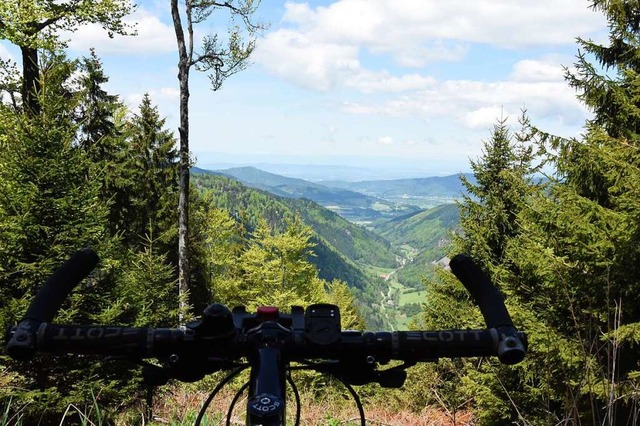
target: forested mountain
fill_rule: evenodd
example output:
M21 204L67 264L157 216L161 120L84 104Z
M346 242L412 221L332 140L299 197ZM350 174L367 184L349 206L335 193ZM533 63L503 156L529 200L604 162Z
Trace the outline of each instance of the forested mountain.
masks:
M276 195L289 198L303 198L311 200L339 214L346 219L353 221L368 221L384 217L393 217L417 211L417 207L404 203L393 202L347 189L335 188L301 179L287 177L263 171L254 167L239 167L213 171L196 169L203 173L219 174L233 178L252 188L261 189Z
M443 231L452 230L459 225L459 217L458 206L453 203L444 205L395 218L387 220L375 222L372 226L373 230L378 234L384 237L392 243L399 246L407 244L417 249L421 250L438 245L438 241L443 237Z
M404 286L418 290L423 290L423 280L427 277L432 277L436 267L435 262L444 257L451 239L452 232L459 227L459 217L458 206L454 204L447 204L401 217L383 221L379 221L372 225L375 232L382 236L403 252L405 263L396 273L396 280Z
M396 266L396 255L387 241L371 232L346 220L312 201L279 197L266 192L246 187L235 180L219 175L203 173L193 173L193 182L200 190L209 195L208 199L217 207L227 209L247 224L250 228L254 228L258 218L265 218L273 229L285 229L287 220L297 214L316 232L312 240L317 244L314 250L316 257L309 259L318 267L321 278L329 280L339 278L358 288L366 286L367 278L359 265L366 264L391 268Z

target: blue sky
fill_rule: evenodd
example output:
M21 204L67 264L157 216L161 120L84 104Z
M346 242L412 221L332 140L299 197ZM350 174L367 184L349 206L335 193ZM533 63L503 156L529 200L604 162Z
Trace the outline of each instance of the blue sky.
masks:
M251 68L228 79L220 91L211 92L207 77L194 71L191 82L191 149L201 166L220 162L245 163L259 162L348 165L366 167L405 169L415 175L450 174L468 170L468 160L478 156L496 118L503 114L515 126L521 108L526 107L534 125L562 136L578 136L588 114L563 79L562 65L571 67L577 52L576 36L603 40L606 36L606 22L601 15L591 10L587 0L375 0L295 1L263 0L258 12L259 19L270 22L270 28L259 37ZM175 41L167 1L142 0L129 20L137 26L138 36L109 39L101 29L89 26L69 35L69 56L86 55L94 46L110 79L108 87L134 109L145 92L149 92L171 128L177 128L178 106ZM199 35L218 30L225 32L226 17L218 16L216 22L206 22L196 29ZM18 52L10 45L0 41L0 57L19 59Z

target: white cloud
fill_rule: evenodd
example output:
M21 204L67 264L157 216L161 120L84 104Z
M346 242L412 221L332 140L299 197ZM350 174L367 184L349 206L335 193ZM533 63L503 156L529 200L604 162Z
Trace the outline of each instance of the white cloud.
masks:
M153 105L164 104L168 101L169 105L176 104L179 99L179 90L171 87L163 87L161 88L147 91L151 99ZM131 93L124 96L125 102L131 110L137 111L137 109L141 103L145 93Z
M255 54L254 58L269 71L302 86L313 90L324 91L343 86L356 89L364 93L380 92L398 92L423 88L434 82L432 78L414 73L395 77L386 71L370 71L364 68L358 58L358 50L356 46L333 43L314 43L303 34L287 30L282 30L267 35L261 42Z
M509 116L509 113L505 114L504 108L500 106L490 106L488 107L481 107L475 110L463 114L460 118L467 128L480 130L490 128L496 121L499 117Z
M388 136L385 136L378 138L377 142L380 144L385 145L390 145L394 144L394 141L392 137Z
M313 42L305 34L287 30L280 30L269 34L261 41L254 58L272 72L305 87L316 90L328 90L335 87L338 83L360 69L358 58L357 48L353 46L327 42Z
M175 50L176 46L174 31L172 26L161 21L159 17L140 7L130 16L125 18L125 22L135 28L137 35L133 36L122 36L116 35L111 39L105 30L97 24L84 25L75 32L62 37L70 39L69 46L72 50L85 51L95 47L99 54L106 54L113 53L118 54L147 55L168 52Z
M306 3L287 2L284 21L297 27L300 32L319 42L336 42L363 46L374 51L398 54L407 46L414 47L440 43L440 50L448 55L450 50L458 50L456 42L469 43L486 43L506 47L552 45L573 43L576 35L584 35L603 28L603 17L589 9L589 3L584 0L541 0L534 2L526 0L446 0L377 0L339 0L329 5L312 8ZM452 46L445 41L455 42Z
M174 101L178 101L180 93L179 89L171 87L164 87L155 92L152 93L157 94L161 97L168 100Z
M514 68L510 78L515 81L528 82L537 82L562 81L564 76L564 70L558 61L548 60L531 60L529 59L520 61L514 65Z
M434 84L435 80L431 77L417 74L410 74L399 76L393 76L384 71L378 72L374 72L360 69L344 81L345 86L354 88L364 93L381 92L399 92L422 89Z
M392 77L384 70L371 71L361 61L366 53L376 61L388 55L401 67L422 67L428 64L446 61L458 61L465 57L472 44L485 43L500 48L513 48L567 45L574 44L576 35L591 36L602 31L606 26L601 14L591 11L586 0L542 0L535 2L524 0L451 0L447 1L435 0L338 0L326 6L311 6L307 3L286 2L283 25L260 40L254 58L270 72L304 87L315 90L328 90L342 86L354 88L363 92L413 90L425 87L428 83L425 78L413 73ZM551 61L522 61L514 70L513 81L553 81L563 71Z
M401 116L414 116L425 119L432 119L442 117L452 117L469 129L486 128L495 123L495 119L503 115L519 115L521 109L525 108L535 117L553 120L564 126L574 126L582 123L587 114L583 106L576 100L574 91L564 81L534 83L513 81L489 82L451 80L437 83L428 89L390 99L383 102L375 101L351 102L343 104L343 111L356 114L378 114L396 117Z
M142 94L136 93L132 93L134 94L129 94L124 97L126 103L130 110L137 111L137 110L141 103L144 95Z

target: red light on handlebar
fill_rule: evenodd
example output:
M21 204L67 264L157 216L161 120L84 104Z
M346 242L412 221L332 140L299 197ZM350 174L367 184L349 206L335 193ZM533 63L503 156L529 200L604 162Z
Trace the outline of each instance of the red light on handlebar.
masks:
M264 321L276 321L279 317L279 311L278 307L268 306L262 306L257 308L257 314L260 319Z

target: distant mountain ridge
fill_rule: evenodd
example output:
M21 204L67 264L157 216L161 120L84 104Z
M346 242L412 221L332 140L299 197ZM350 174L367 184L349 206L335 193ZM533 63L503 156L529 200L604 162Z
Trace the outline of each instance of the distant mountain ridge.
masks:
M460 179L461 174L442 176L381 180L346 181L340 180L326 180L319 183L297 178L286 177L248 166L213 171L193 168L193 170L205 173L224 175L238 180L247 186L264 190L281 197L310 199L330 209L351 221L359 223L365 223L382 218L396 217L445 204L450 204L464 196L467 192ZM474 174L463 174L471 183L475 183Z
M275 195L288 198L303 198L311 200L331 210L352 221L374 220L383 217L391 217L417 211L417 207L404 203L400 203L383 199L347 189L335 188L297 178L291 178L263 171L253 167L240 167L221 170L203 172L231 177L250 187L267 191Z
M463 195L466 191L460 180L460 174L445 176L437 176L421 178L382 180L362 181L358 182L338 181L330 181L322 182L327 186L355 191L374 196L381 197L423 196L438 197L447 197L458 198ZM473 174L464 174L470 182L474 183L475 179Z

